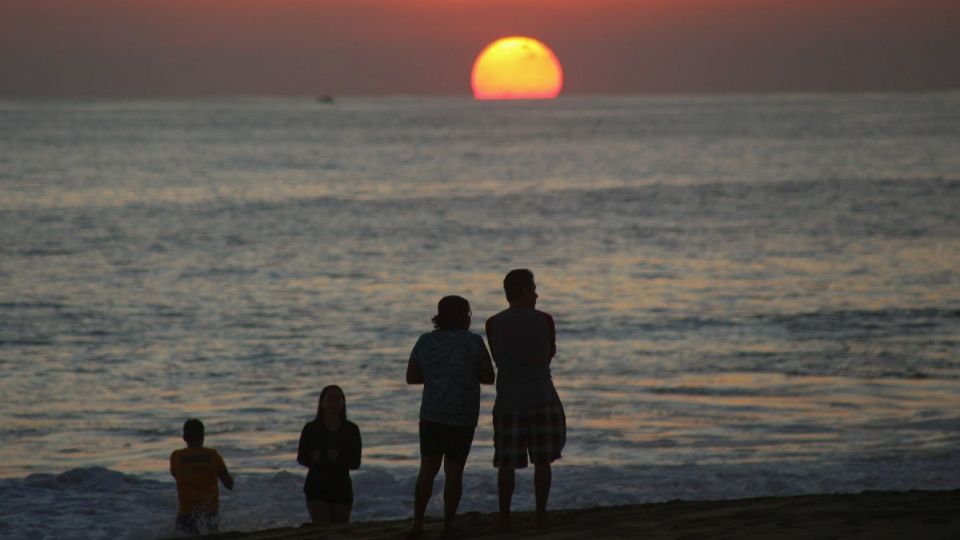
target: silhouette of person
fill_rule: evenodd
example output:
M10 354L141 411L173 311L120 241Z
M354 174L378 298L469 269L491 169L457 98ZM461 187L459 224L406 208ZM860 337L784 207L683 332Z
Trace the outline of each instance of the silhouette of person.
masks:
M199 535L202 529L210 533L218 533L219 493L217 479L228 489L232 490L234 482L221 456L216 450L204 447L205 427L199 419L188 419L183 426L183 439L188 447L176 450L170 455L170 472L175 477L178 496L178 511L176 519L176 529L180 534Z
M360 468L362 443L359 428L347 419L345 397L342 388L330 384L321 390L316 418L306 424L302 430L298 447L297 462L309 469L304 485L308 513L314 523L348 523L354 499L352 484L349 471Z
M486 334L497 370L497 391L493 414L494 438L494 466L498 468L499 530L509 532L511 503L515 482L515 469L527 467L527 455L535 468L534 479L537 527L543 527L552 478L551 463L560 458L566 439L566 425L563 407L552 381L550 365L556 353L555 324L552 316L535 308L538 297L533 273L527 269L514 269L506 275L503 284L509 308L486 320Z
M414 495L414 522L408 537L413 539L422 535L424 514L432 492L434 480L443 463L445 477L443 537L453 536L453 522L461 496L463 471L471 446L479 414L480 398L480 384L493 384L495 375L489 354L481 336L469 332L471 313L469 302L460 296L446 296L439 301L437 315L431 319L436 330L420 336L411 353L406 372L407 384L424 384L420 411L419 434L421 462Z

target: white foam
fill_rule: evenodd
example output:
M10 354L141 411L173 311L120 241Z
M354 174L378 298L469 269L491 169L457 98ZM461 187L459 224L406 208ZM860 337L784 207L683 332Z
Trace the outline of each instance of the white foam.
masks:
M581 508L674 500L700 500L874 490L947 490L960 488L960 478L944 472L960 469L960 456L941 455L918 459L869 460L826 464L813 462L655 467L589 467L556 465L550 508ZM172 527L177 506L174 482L129 475L98 467L71 470L58 475L41 474L19 479L0 480L0 497L4 502L0 517L0 536L16 538L163 538L177 535ZM234 491L221 490L221 531L248 531L299 525L308 520L302 493L303 474L280 472L269 474L235 474L236 484ZM416 469L367 467L353 474L356 497L352 521L410 518ZM472 465L467 468L460 512L496 512L496 471L489 466ZM524 511L533 509L532 469L519 471L513 508ZM442 473L438 478L427 514L438 517L442 514Z

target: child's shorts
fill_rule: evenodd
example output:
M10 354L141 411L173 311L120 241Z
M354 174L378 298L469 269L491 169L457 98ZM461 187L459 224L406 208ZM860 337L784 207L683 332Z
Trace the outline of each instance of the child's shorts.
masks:
M218 516L216 512L196 512L188 514L178 514L176 518L176 529L179 533L191 535L200 535L201 533L210 534L218 534Z

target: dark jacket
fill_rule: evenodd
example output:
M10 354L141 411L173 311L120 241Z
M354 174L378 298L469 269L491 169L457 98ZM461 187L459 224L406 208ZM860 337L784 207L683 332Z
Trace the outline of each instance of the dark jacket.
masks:
M298 447L297 462L310 469L307 478L307 483L337 480L349 477L349 470L354 470L360 468L362 443L358 426L350 421L344 421L336 433L332 433L327 429L322 420L314 420L306 424L302 431ZM312 454L316 449L321 451L321 460L314 465ZM328 449L336 449L338 453L337 460L328 459Z

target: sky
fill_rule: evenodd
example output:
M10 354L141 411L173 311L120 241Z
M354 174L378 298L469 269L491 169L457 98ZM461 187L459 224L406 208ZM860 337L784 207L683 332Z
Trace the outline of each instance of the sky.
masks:
M564 94L590 94L851 91L919 91L960 89L960 0L1 0L0 5L0 96L49 97L162 97L232 95L382 95L427 94L470 95L470 71L477 54L494 39L512 34L536 37L554 50L564 69Z

